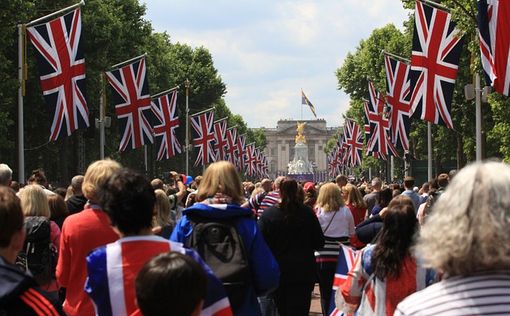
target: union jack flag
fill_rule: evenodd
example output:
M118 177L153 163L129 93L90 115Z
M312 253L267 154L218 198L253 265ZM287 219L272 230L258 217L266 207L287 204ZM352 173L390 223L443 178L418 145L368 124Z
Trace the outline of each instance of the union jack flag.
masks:
M479 35L482 65L484 70L487 83L493 86L495 91L506 96L510 96L510 38L508 35L510 16L510 3L507 1L491 0L478 0L478 19Z
M256 174L256 158L257 160L256 154L256 150L255 145L256 144L253 143L246 145L246 156L245 154L246 161L245 159L246 174L250 176L255 176Z
M361 161L363 146L363 134L360 130L359 125L355 121L348 119L345 120L344 135L344 142L347 146L346 161L350 166L354 166L361 165Z
M410 116L411 107L410 104L410 81L408 76L409 72L409 65L394 59L387 55L385 55L385 62L387 91L386 100L390 107L390 130L392 142L398 147L399 147L406 151L409 150L409 146Z
M215 161L214 146L214 136L213 127L214 113L212 110L208 110L208 111L190 116L191 124L193 128L193 143L195 148L196 146L199 150L194 166L203 165L210 163Z
M411 99L412 117L420 119L437 124L445 125L449 128L453 128L450 111L462 44L462 40L458 31L452 21L449 13L427 5L416 0L415 13L415 26L413 40L410 77L413 90Z
M237 166L240 171L244 170L245 168L246 145L245 142L245 136L243 133L242 135L238 135L237 141L236 146L237 144L237 156L238 154L237 162Z
M119 127L122 136L119 147L119 151L125 151L128 147L135 149L149 143L153 143L153 127L154 115L152 111L151 102L148 86L145 58L143 57L133 62L116 70L107 71L106 75L111 87L111 103L115 108L116 115L119 120Z
M226 134L227 145L226 146L226 160L230 162L235 165L237 165L236 152L237 154L237 143L236 145L237 137L237 129L236 127L232 127L227 129Z
M214 147L216 159L216 161L225 160L226 153L225 148L227 144L226 134L227 126L227 118L224 118L214 122L213 126L214 132L214 139L215 143Z
M347 279L348 273L351 269L354 264L356 257L356 251L349 247L341 245L338 258L336 270L333 282L333 290L330 301L329 307L329 311L327 315L332 316L337 316L344 315L343 312L337 309L335 303L334 299L337 291L340 287Z
M170 92L152 99L151 106L158 123L154 124L154 138L158 148L157 160L168 159L176 155L176 153L181 153L181 146L176 136L175 131L180 125L179 119L176 115L176 110L177 90L175 89Z
M77 129L89 126L89 114L85 94L85 61L81 44L81 12L79 8L73 11L46 23L26 28L32 43L36 49L36 55L38 60L41 89L47 104L50 108L52 118L49 141L55 141L65 133L69 136Z
M398 154L394 146L389 139L388 132L389 134L389 120L384 115L384 109L385 103L384 98L381 94L376 92L375 88L372 82L369 82L369 93L370 97L368 102L365 102L365 114L371 128L370 134L371 136L367 144L367 153L371 153L376 152L383 157L387 156L390 153L398 157Z
M264 173L263 172L263 155L262 151L258 148L256 148L255 151L255 172L257 177L262 178Z

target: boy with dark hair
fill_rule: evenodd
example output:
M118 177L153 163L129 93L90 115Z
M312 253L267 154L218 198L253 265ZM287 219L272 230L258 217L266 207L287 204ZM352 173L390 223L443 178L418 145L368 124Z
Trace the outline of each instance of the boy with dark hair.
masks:
M18 253L23 247L25 238L24 219L19 198L15 195L14 191L7 187L0 187L0 315L64 315L58 303L54 301L38 288L35 280L21 271L14 264Z
M172 315L193 316L198 316L201 312L207 288L207 277L203 268L195 261L189 257L177 252L170 252L161 254L153 258L140 270L135 282L137 303L144 316L155 316L168 314L170 310Z
M148 181L141 175L128 169L122 169L114 173L102 188L101 205L110 218L112 224L121 237L118 241L96 249L87 258L87 264L88 276L85 289L95 303L97 315L131 315L139 312L135 302L135 279L142 266L153 257L159 254L174 251L187 255L204 266L208 279L208 286L203 308L205 314L212 315L232 315L231 309L222 284L214 275L210 268L206 266L195 251L184 248L181 243L172 242L158 236L154 236L151 229L155 197L154 191ZM169 309L168 314L175 314Z

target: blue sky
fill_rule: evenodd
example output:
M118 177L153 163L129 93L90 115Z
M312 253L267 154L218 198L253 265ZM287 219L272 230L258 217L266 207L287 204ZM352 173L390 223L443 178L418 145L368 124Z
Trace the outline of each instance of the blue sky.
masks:
M348 109L349 97L337 88L336 69L340 67L348 52L354 52L360 40L368 37L373 29L392 23L401 28L409 12L403 8L400 0L319 0L315 1L243 0L142 0L147 6L147 18L158 32L166 31L171 37L172 42L185 43L193 47L204 46L211 52L215 66L227 87L226 102L233 113L242 115L249 127L276 127L277 119L301 119L301 88L315 106L318 117L326 120L328 126L340 126L343 122L340 116ZM302 107L302 119L313 119L310 109Z

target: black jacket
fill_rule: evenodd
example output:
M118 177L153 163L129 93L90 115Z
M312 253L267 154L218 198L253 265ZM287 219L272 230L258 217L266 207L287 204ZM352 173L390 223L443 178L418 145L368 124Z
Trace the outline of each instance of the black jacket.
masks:
M320 249L324 244L324 238L321 227L317 218L310 207L302 205L298 209L294 211L296 215L294 220L285 220L283 212L277 207L271 207L263 212L258 222L259 227L268 245L279 264L281 273L280 284L305 284L315 282L315 258L314 251Z
M16 266L8 263L0 256L0 315L24 315L28 316L37 315L65 315L59 303L53 300L44 292L38 288L34 279L24 273Z
M86 204L87 200L87 198L83 196L79 196L73 195L66 202L67 208L69 212L70 215L80 212L84 209L84 205Z

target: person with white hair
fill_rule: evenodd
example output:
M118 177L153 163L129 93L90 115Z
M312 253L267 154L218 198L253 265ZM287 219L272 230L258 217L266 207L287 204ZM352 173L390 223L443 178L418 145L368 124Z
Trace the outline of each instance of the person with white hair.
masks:
M434 205L430 215L423 226L416 247L417 255L423 260L425 265L443 274L444 277L442 281L410 296L398 305L395 315L510 315L510 232L508 228L510 223L510 165L498 162L484 162L470 165L459 172Z
M12 180L12 170L7 164L1 163L0 166L0 186L9 186Z

